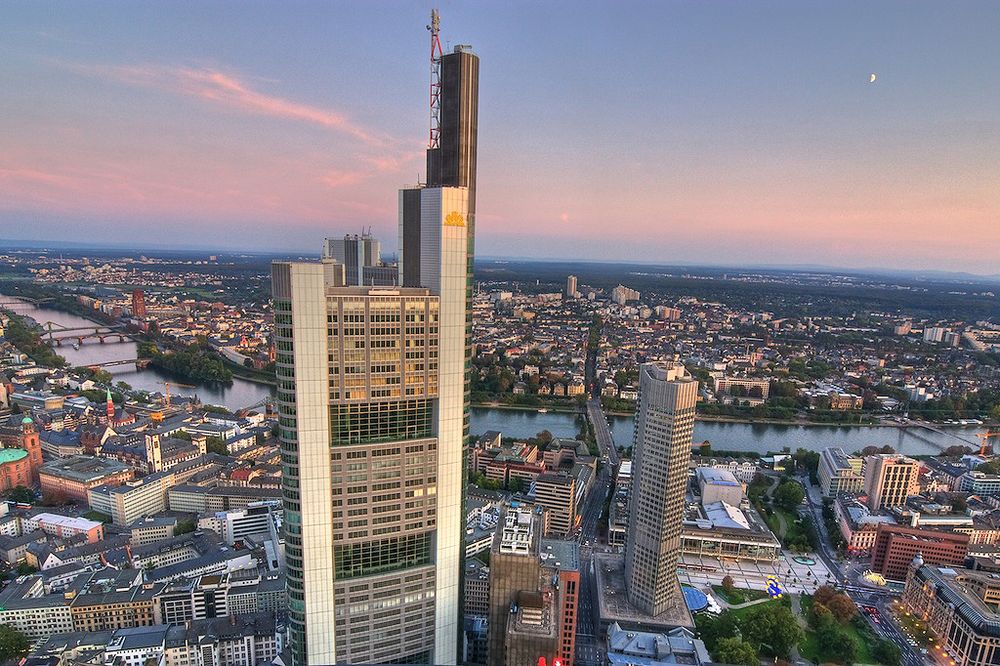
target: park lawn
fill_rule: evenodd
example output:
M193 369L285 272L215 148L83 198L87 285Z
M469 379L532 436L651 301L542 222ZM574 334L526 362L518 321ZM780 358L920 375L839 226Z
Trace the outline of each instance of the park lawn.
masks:
M832 661L827 654L829 646L821 645L814 631L806 627L805 635L798 647L802 657L814 663L827 663ZM856 654L855 663L866 664L872 664L876 663L871 654L870 649L875 640L871 632L860 632L851 621L847 626L842 627L845 632L854 637L858 648ZM812 603L812 595L801 595L801 604L803 619L808 618Z
M729 609L729 612L738 620L754 612L762 607L774 604L783 604L790 607L790 601L787 596L783 596L783 597L765 602L735 609Z
M734 588L731 592L726 590L722 585L713 585L711 589L730 604L741 604L750 601L766 598L768 595L767 591L753 589L739 588Z
M793 539L801 533L800 527L797 523L800 517L796 512L791 512L774 506L772 514L766 517L766 521L770 529L784 541ZM780 514L784 519L787 529L786 533L782 535L781 528L781 522L777 515Z

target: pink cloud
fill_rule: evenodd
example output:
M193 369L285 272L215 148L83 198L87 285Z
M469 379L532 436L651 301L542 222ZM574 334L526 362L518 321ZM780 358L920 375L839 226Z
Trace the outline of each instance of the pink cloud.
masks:
M237 77L217 70L205 68L150 66L114 66L67 64L66 67L83 73L132 85L155 88L196 98L247 113L262 115L313 124L343 133L369 146L384 147L397 143L391 137L380 134L355 122L341 112L298 102L255 90Z
M332 188L338 188L356 184L369 177L369 174L357 171L346 171L334 169L322 175L319 180Z

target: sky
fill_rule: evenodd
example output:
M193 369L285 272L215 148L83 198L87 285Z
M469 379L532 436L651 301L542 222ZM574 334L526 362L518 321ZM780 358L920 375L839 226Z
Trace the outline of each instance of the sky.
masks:
M444 48L470 43L481 59L477 255L698 264L794 264L1000 272L1000 3L992 2L543 2L457 2L440 2ZM396 247L397 189L422 179L429 120L429 4L406 2L136 2L0 3L0 238L100 242L136 246L319 252L322 238L372 228L390 252Z

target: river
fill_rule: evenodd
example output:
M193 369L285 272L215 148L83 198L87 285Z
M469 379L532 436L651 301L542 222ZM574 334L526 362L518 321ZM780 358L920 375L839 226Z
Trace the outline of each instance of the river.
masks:
M983 428L969 427L942 428L950 435L920 429L870 426L814 426L696 421L693 438L695 442L709 441L715 450L751 451L761 453L781 451L786 447L793 451L800 448L816 451L832 446L839 446L849 453L860 450L867 446L891 446L898 452L914 455L937 454L950 445L963 445L978 448L977 433L985 432ZM557 412L539 413L531 411L472 408L471 433L480 434L488 430L496 430L509 437L528 437L547 429L555 436L574 437L579 431L579 423L575 414ZM618 446L631 446L635 418L614 416L609 418L614 439Z
M814 426L732 423L697 421L694 432L694 442L709 441L716 450L754 451L760 453L801 448L817 451L830 446L841 446L849 453L871 445L880 446L889 445L899 452L914 455L939 453L945 447L957 444L978 447L977 433L983 432L982 428L948 428L949 435L911 428L860 426ZM573 437L580 431L579 417L573 413L473 408L471 415L471 432L476 435L494 429L509 437L529 437L547 429L556 436ZM200 384L195 388L171 388L172 395L196 395L205 403L221 405L233 410L259 403L272 392L272 387L235 377L232 384ZM87 340L78 351L66 343L56 350L71 364L76 366L137 357L136 344L132 342L100 344L97 340ZM131 364L107 368L116 381L124 381L137 389L163 393L163 382L177 379L155 368L139 369ZM43 324L48 321L69 328L93 324L84 318L49 308L23 303L10 308ZM613 416L610 420L615 443L621 446L632 445L634 418Z
M171 395L196 395L203 403L220 405L233 410L259 403L273 391L270 386L235 377L231 384L205 383L198 384L195 388L171 387ZM131 341L120 343L115 339L103 344L96 340L86 340L78 350L65 342L55 350L74 366L83 366L115 360L133 359L137 357L137 344ZM163 381L176 381L186 384L197 383L176 377L152 367L140 370L133 364L105 368L113 375L115 382L124 381L136 389L164 393ZM90 321L78 316L50 308L24 303L11 306L9 297L3 297L4 306L20 314L29 316L41 324L48 322L67 328L95 325Z

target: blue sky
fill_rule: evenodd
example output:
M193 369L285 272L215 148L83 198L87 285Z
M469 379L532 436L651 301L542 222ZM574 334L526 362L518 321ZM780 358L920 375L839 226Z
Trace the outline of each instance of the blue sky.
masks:
M1000 3L848 2L440 3L444 43L471 43L482 59L477 247L480 254L701 263L814 263L999 271L992 251L1000 237ZM318 250L321 237L372 226L390 248L395 244L396 189L422 176L427 110L429 5L410 3L35 3L0 6L0 233L0 238L88 239L169 245Z

